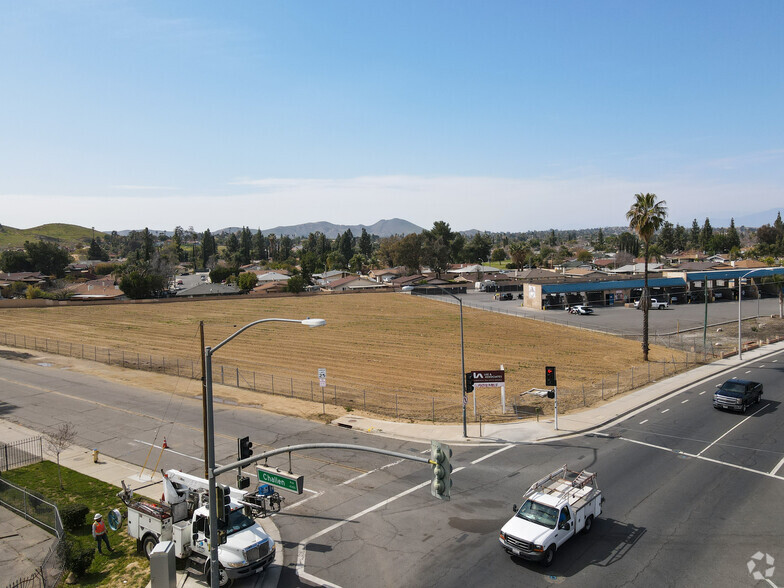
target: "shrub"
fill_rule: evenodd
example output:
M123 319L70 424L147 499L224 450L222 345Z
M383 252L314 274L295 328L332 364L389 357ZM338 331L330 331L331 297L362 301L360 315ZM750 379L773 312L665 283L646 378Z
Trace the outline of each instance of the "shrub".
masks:
M70 504L60 508L60 513L64 529L69 532L74 532L80 530L85 524L85 518L89 511L88 506L81 504Z
M94 548L91 546L86 546L70 539L63 539L58 546L58 554L62 561L65 567L77 577L83 576L91 564L94 558Z

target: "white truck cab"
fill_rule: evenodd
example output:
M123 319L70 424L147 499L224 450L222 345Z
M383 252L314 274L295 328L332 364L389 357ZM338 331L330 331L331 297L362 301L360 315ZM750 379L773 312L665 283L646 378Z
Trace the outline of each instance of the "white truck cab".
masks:
M589 532L595 518L601 514L604 499L596 484L596 474L585 471L579 472L569 471L565 465L533 484L524 495L522 507L513 506L515 514L501 529L499 540L504 549L511 554L526 559L539 561L546 567L553 563L557 550L568 540L580 532Z

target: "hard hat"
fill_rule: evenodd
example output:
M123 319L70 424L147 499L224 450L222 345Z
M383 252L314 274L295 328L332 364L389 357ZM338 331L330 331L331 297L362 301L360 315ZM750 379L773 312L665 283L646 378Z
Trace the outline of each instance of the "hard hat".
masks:
M102 517L102 515L100 514L95 514L94 519L96 521L101 519Z

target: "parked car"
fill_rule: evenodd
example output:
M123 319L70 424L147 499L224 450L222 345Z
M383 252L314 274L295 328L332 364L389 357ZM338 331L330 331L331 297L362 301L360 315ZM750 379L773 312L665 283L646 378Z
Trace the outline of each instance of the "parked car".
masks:
M501 293L499 296L499 300L513 300L513 295L510 291L505 293Z
M584 305L576 305L569 308L569 312L572 314L584 315L588 315L593 314L593 310L591 307Z
M760 402L763 391L763 384L747 380L731 379L717 386L717 391L714 393L713 402L714 407L718 409L727 409L745 413L748 407L752 405Z

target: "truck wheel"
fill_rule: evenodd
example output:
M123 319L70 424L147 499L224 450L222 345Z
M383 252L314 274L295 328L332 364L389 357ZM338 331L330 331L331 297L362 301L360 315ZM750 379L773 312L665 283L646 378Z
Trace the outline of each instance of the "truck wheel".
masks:
M552 545L548 547L544 554L544 556L541 562L543 567L550 567L554 561L555 555L555 547Z
M583 530L584 534L588 534L591 530L593 522L593 515L589 515L586 519Z
M151 535L146 535L142 541L142 550L149 561L151 554L158 542L157 538Z

